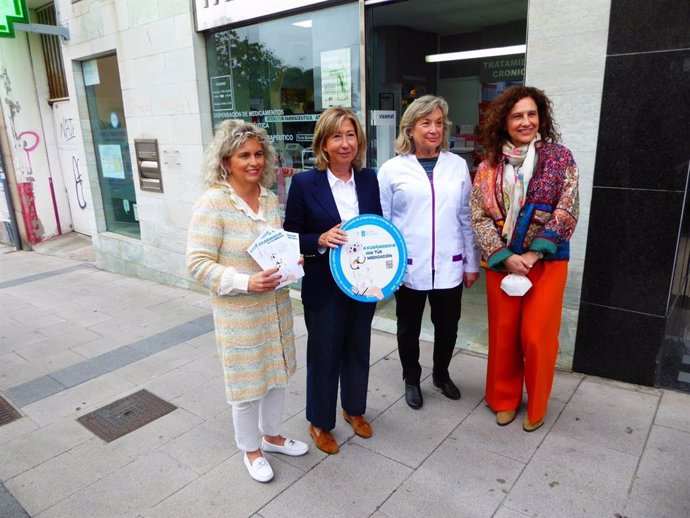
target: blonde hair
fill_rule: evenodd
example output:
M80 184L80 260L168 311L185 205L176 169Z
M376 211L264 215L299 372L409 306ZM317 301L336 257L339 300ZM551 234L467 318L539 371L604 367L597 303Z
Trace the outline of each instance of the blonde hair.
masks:
M323 148L328 138L339 131L345 120L349 120L353 125L357 138L358 150L352 164L355 170L359 170L363 167L366 150L366 137L359 121L355 114L351 109L339 107L333 107L325 110L321 115L316 124L312 145L312 148L316 156L316 169L324 171L328 168L329 158L326 152Z
M440 109L443 115L444 127L440 150L449 150L449 143L450 131L452 124L448 117L448 105L446 101L443 97L430 95L425 95L413 101L407 108L403 114L400 121L399 134L395 142L395 150L398 154L405 155L415 152L415 145L410 133L419 120L431 114L436 108Z
M261 146L264 156L265 164L261 174L260 183L266 188L270 188L275 182L277 171L277 165L275 153L265 130L251 123L241 120L224 120L217 125L212 143L206 148L202 171L204 184L209 187L219 184L228 183L228 177L232 172L226 171L223 165L223 160L234 155L249 139L255 139Z

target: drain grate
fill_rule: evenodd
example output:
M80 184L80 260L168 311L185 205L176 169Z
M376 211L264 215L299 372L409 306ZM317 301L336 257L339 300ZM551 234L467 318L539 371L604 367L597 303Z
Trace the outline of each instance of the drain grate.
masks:
M145 390L137 392L78 418L79 422L93 433L108 443L142 427L147 424L175 410L177 407Z
M7 401L4 398L0 397L0 426L7 424L21 417L18 411Z

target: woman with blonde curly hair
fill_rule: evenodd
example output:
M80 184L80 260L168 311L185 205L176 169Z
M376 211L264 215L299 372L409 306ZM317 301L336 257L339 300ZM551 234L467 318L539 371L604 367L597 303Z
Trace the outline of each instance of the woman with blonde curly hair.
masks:
M552 114L552 103L541 89L525 86L512 86L496 98L481 129L485 157L476 174L471 200L472 224L486 269L489 334L489 349L485 401L496 414L497 425L505 426L514 420L521 403L524 383L527 393L527 411L523 421L523 429L530 433L543 425L551 392L558 349L558 338L570 248L569 243L578 219L578 170L571 152L559 143L560 138Z
M193 278L211 291L216 340L224 372L226 396L231 405L237 446L243 453L244 463L251 477L259 482L267 482L273 478L273 470L261 451L297 456L305 454L309 447L304 443L280 435L285 388L296 367L292 315L288 287L276 291L280 278L277 268L262 270L246 250L261 232L268 228L280 229L281 221L277 196L268 190L277 176L275 155L265 131L252 124L239 120L226 120L218 125L213 141L207 149L204 164L204 181L208 189L196 203L188 232L187 267Z

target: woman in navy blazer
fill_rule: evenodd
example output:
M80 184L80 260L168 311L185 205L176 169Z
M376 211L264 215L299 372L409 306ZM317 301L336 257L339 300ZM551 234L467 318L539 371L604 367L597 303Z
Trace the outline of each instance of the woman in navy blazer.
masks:
M324 111L316 125L312 148L316 156L316 168L296 175L292 179L286 206L285 230L299 233L301 251L305 258L301 293L308 335L307 350L307 418L310 423L309 432L318 448L329 454L338 452L338 443L330 432L335 426L337 393L339 381L344 419L351 424L356 434L366 438L372 435L371 427L365 416L368 381L371 326L376 304L357 301L347 296L336 285L329 269L328 248L336 249L347 242L347 233L340 229L343 222L360 214L382 215L378 183L374 171L362 168L366 146L364 133L354 112L344 108L330 108Z

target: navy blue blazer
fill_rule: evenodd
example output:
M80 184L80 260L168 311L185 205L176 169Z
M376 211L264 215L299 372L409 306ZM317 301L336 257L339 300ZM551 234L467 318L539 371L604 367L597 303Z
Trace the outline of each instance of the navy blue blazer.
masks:
M304 268L305 276L302 280L302 300L305 305L323 303L333 294L339 291L332 277L328 263L329 253L320 254L318 250L318 237L342 221L335 202L325 171L312 169L293 176L287 199L284 230L299 233L301 253L305 256ZM355 172L355 182L360 214L371 214L382 215L377 177L371 169L363 169Z

